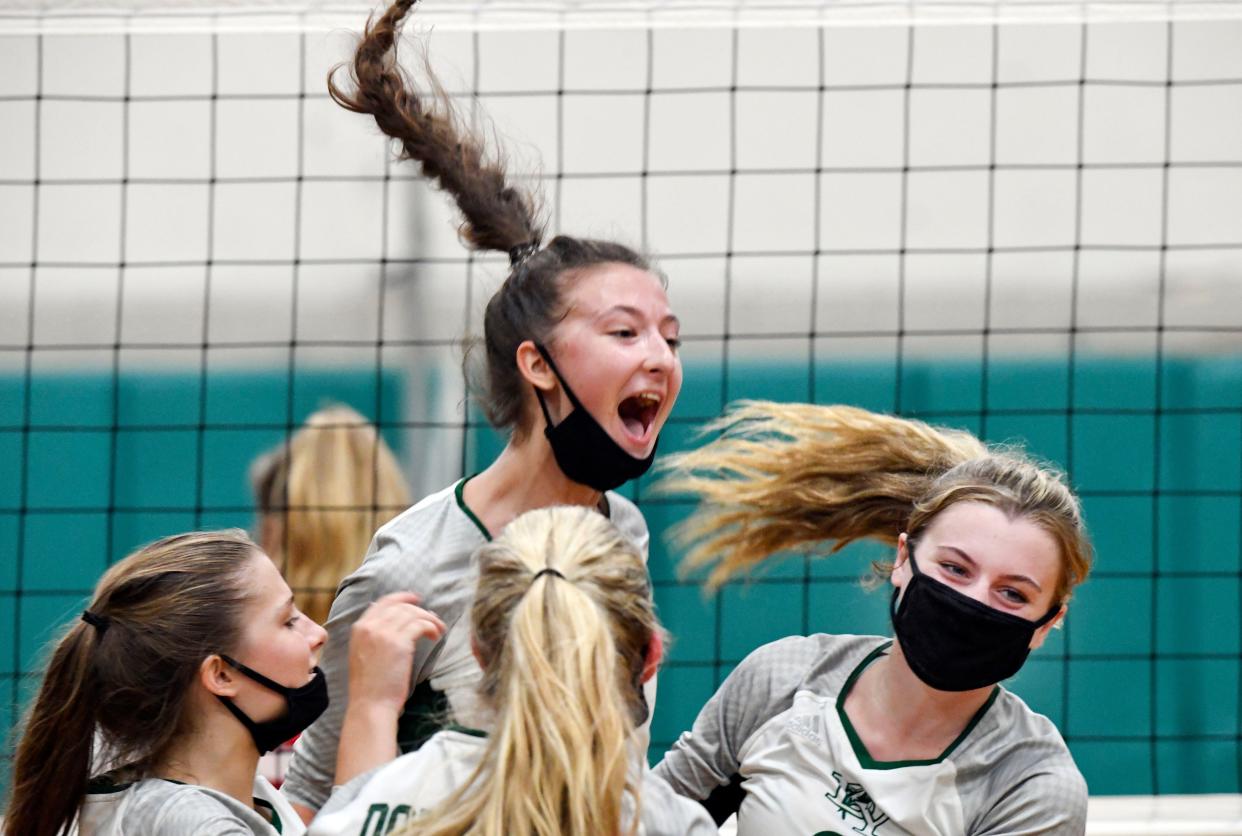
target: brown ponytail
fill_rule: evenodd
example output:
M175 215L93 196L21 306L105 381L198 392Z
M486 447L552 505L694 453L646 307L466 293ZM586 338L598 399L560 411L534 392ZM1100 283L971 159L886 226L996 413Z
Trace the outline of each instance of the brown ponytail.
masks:
M26 836L57 836L73 824L98 754L94 746L97 731L103 753L132 780L146 777L175 740L192 726L186 707L191 684L202 660L212 653L231 650L241 637L241 615L246 598L246 563L260 552L241 530L171 536L144 548L112 567L99 582L88 609L100 626L75 620L55 647L16 753L11 798L5 817L6 832Z
M698 510L678 529L678 539L690 548L683 564L689 568L711 566L708 584L713 587L780 552L826 545L831 553L856 540L870 538L894 545L902 531L916 538L939 512L960 501L981 501L1001 507L1010 514L1029 518L1050 532L1062 549L1063 569L1057 600L1064 600L1089 571L1091 555L1078 501L1055 470L1038 465L1016 451L992 450L969 433L847 406L743 402L704 429L721 434L715 441L666 461L662 491L689 495L700 502Z
M490 159L480 138L467 131L433 73L426 71L430 94L420 94L402 71L395 56L398 30L416 0L395 0L380 17L368 22L349 67L355 92L347 92L335 82L336 67L327 80L331 97L340 105L354 112L372 116L382 132L401 143L401 157L419 162L423 173L453 198L463 217L458 234L470 249L509 252L514 268L487 305L484 320L484 369L478 374L470 365L473 341L467 341L466 371L488 420L497 428L513 429L519 439L530 429L523 408L529 389L516 369L516 348L525 340L548 343L553 328L566 313L565 290L581 269L614 262L650 271L650 264L643 256L623 244L558 235L541 249L544 232L537 198L510 184L498 149Z
M372 116L383 133L401 143L401 158L419 161L423 174L452 196L465 219L458 232L471 249L509 251L524 244L541 244L544 229L538 219L535 199L509 184L501 161L488 161L482 142L465 129L433 75L431 96L420 95L408 82L396 59L396 41L401 24L416 0L397 0L376 20L369 20L350 67L356 92L349 94L335 83L336 68L329 74L328 87L332 99L353 112Z

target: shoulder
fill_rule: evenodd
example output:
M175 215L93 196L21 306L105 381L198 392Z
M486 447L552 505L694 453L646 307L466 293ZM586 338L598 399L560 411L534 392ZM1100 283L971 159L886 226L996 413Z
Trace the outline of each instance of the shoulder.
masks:
M761 646L748 655L736 668L734 674L756 684L763 683L777 690L788 691L807 689L819 692L839 689L846 679L867 656L885 646L888 640L882 637L845 635L814 634L809 636L791 636Z
M1085 826L1088 792L1086 783L1060 733L1051 720L1029 708L1017 695L1001 687L996 699L980 724L979 733L971 735L953 759L958 767L959 785L975 783L980 800L978 821L982 823L975 833L1010 832L1017 825L1041 828L1041 832L1080 833ZM966 785L964 795L974 795Z
M170 782L157 779L147 779L137 783L128 791L132 796L124 806L123 819L126 828L146 834L174 834L191 833L215 836L251 835L257 833L276 832L269 827L255 828L261 824L244 816L242 805L204 787ZM256 820L258 815L250 813Z
M766 722L789 708L798 693L808 691L827 696L837 693L850 674L867 655L883 647L887 641L879 637L816 635L787 637L764 645L751 652L728 676L713 699L719 700L719 709L726 720L741 735L735 742L740 744Z
M359 583L374 585L381 594L394 590L412 588L410 582L429 570L433 570L445 563L459 562L465 565L476 548L484 543L485 539L478 525L459 503L457 482L425 497L378 529L363 564L343 582L345 587Z
M375 536L376 546L372 551L389 544L420 544L448 537L456 537L464 539L482 539L481 531L461 504L459 489L463 481L458 481L427 496L386 523L378 529Z
M641 511L635 503L622 495L613 491L608 491L605 495L608 506L609 518L623 535L637 546L645 555L648 547L649 533L646 521Z

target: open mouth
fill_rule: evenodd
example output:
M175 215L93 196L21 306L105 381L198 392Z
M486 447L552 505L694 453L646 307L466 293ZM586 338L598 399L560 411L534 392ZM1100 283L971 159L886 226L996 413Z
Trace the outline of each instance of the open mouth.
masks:
M659 410L661 400L659 396L648 392L644 392L629 397L623 400L618 408L618 413L628 433L636 439L644 438L653 424Z

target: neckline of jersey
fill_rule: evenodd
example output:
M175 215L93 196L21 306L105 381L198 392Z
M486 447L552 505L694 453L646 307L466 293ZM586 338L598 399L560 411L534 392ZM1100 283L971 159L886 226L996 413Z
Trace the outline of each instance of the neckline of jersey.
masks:
M477 528L486 541L490 542L493 538L491 534L486 527L475 513L466 503L464 497L464 487L468 481L478 475L477 473L461 479L457 484L454 491L456 502L460 509Z
M474 511L469 507L464 498L464 487L468 481L479 474L475 473L460 480L454 488L454 494L457 506L477 528L487 542L493 541L493 536ZM597 510L607 518L611 519L611 506L606 492L602 492Z
M133 781L122 783L115 783L107 773L89 780L86 794L101 795L120 793L133 787L137 782ZM278 835L283 833L283 825L278 812L272 803L262 798L252 797L255 810L269 822ZM179 786L192 786L183 781L164 777L156 776L158 780Z
M848 716L845 709L846 698L864 669L888 650L892 645L892 640L887 640L870 652L852 671L839 693L836 706L840 720L860 765L865 769L887 770L917 766L938 765L951 755L980 722L1000 694L1000 685L994 686L987 700L977 711L963 730L938 757L930 759L919 759L892 761L880 761L872 757Z
M266 817L277 834L283 834L283 825L279 815L274 805L266 800L254 796L253 801L255 809L261 816L266 812Z

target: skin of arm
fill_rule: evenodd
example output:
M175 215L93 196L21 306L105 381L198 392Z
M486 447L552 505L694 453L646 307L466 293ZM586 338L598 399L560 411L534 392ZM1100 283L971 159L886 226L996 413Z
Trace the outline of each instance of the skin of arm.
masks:
M339 786L364 773L397 757L397 732L398 720L407 699L416 645L419 640L439 640L445 632L445 625L439 617L416 606L420 598L413 593L397 592L378 599L351 628L349 655L349 700L341 730L341 740L338 748L334 783Z

